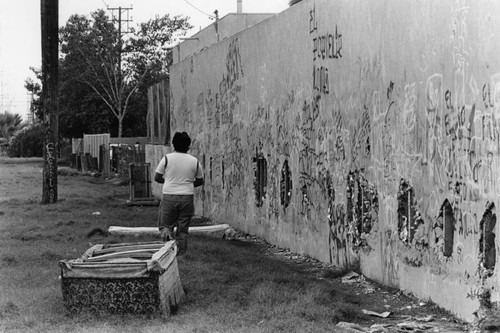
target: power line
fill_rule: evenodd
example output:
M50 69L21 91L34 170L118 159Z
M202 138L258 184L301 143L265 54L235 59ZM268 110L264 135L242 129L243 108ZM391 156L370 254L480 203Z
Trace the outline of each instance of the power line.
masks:
M214 18L213 16L206 13L195 6L187 0L184 0L185 2L201 13L207 16L208 17L210 18L208 19L212 19Z

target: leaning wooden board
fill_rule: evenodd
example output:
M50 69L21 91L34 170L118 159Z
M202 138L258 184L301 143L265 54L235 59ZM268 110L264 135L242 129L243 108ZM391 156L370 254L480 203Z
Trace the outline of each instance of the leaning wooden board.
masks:
M189 227L189 235L199 235L217 238L230 238L234 236L235 230L230 227L229 224L220 224L216 225L200 226L195 226ZM108 229L108 233L111 235L131 236L146 236L160 237L160 232L157 227L132 227L110 226Z
M78 259L60 261L63 301L67 311L72 314L82 311L89 311L97 313L142 314L167 316L176 310L184 295L176 260L177 247L175 241L165 242L128 243L105 245L100 244L92 246Z

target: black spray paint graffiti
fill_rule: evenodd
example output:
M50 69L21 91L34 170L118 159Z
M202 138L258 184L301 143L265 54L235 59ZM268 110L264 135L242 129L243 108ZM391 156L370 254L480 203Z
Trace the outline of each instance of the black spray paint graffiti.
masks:
M330 263L335 264L340 266L348 263L347 253L348 231L349 228L346 222L346 217L345 208L343 204L332 204L329 210L329 245Z
M320 96L317 95L313 103L304 102L302 109L302 114L297 116L297 124L299 125L300 139L299 164L299 187L301 198L300 211L303 216L310 218L311 209L313 209L314 202L309 199L313 197L309 192L312 191L312 187L317 181L315 174L315 167L318 167L312 162L320 160L314 144L317 140L317 131L315 131L315 122L319 116L319 104Z
M330 59L338 59L342 57L342 34L339 33L337 25L335 25L335 31L331 33L318 34L318 22L315 7L314 5L309 14L310 17L309 22L309 34L315 34L312 39L313 45L313 90L320 94L329 94L330 90L329 68L323 63L316 63L319 61L325 62L323 61Z
M343 121L341 110L335 109L333 111L333 118L335 131L336 135L335 144L334 157L337 162L343 161L346 159L344 139L342 134L342 130L344 126Z
M316 37L313 38L313 62L317 59L337 59L342 57L341 51L342 49L342 34L339 34L337 26L335 26L335 32L331 34L327 34Z
M328 240L329 248L329 255L330 263L338 265L343 265L348 262L347 253L348 226L346 225L345 208L343 204L335 204L335 192L330 173L328 172L326 176L326 183L328 202L328 214L329 236Z
M348 251L352 250L356 252L359 248L368 246L367 237L378 222L378 215L379 207L377 189L367 181L363 175L363 171L357 170L348 174L346 189L347 205L339 203L335 204L335 192L329 172L325 180L328 201L329 246L330 262L339 265L348 263Z
M327 68L323 66L317 66L314 63L313 68L313 88L316 92L324 94L329 94L329 81L328 68Z
M482 93L483 101L486 109L493 108L494 108L494 103L492 102L491 95L491 91L490 84L485 84L484 86L483 84Z
M356 162L360 157L369 158L370 156L371 145L370 144L371 122L367 106L365 105L363 108L363 112L353 133L351 140L353 142L351 154L353 162Z
M310 10L309 31L310 34L316 31L318 27L316 17L315 5L314 5L312 10Z

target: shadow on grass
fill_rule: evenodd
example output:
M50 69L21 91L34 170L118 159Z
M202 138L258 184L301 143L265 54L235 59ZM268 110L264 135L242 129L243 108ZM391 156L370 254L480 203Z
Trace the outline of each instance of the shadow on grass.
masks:
M250 242L234 241L227 241L202 237L192 237L187 255L179 259L179 268L182 281L187 293L187 299L183 311L192 311L193 308L208 307L213 311L225 311L230 308L228 316L250 325L256 322L271 320L284 330L295 331L295 327L301 321L314 322L319 331L321 327L325 328L340 321L349 321L363 316L356 304L345 300L350 298L341 287L314 278L306 271L275 258L267 256L259 245Z

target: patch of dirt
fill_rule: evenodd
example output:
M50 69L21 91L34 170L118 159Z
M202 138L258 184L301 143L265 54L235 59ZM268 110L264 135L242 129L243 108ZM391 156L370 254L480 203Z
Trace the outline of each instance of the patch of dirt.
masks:
M9 301L10 302L5 303L4 305L0 306L0 318L16 317L20 315L20 310L18 306L14 303Z
M5 256L1 258L2 263L6 266L17 266L19 264L17 260L13 257L7 256Z
M418 299L411 294L397 289L388 287L368 279L354 270L342 269L306 256L299 255L288 250L268 243L259 237L236 232L233 239L245 242L250 242L258 244L266 254L296 267L298 271L313 275L318 279L341 287L347 294L352 295L351 303L356 306L345 310L350 312L359 311L355 313L350 313L353 323L340 322L338 327L344 329L348 332L470 332L472 327L431 302Z

